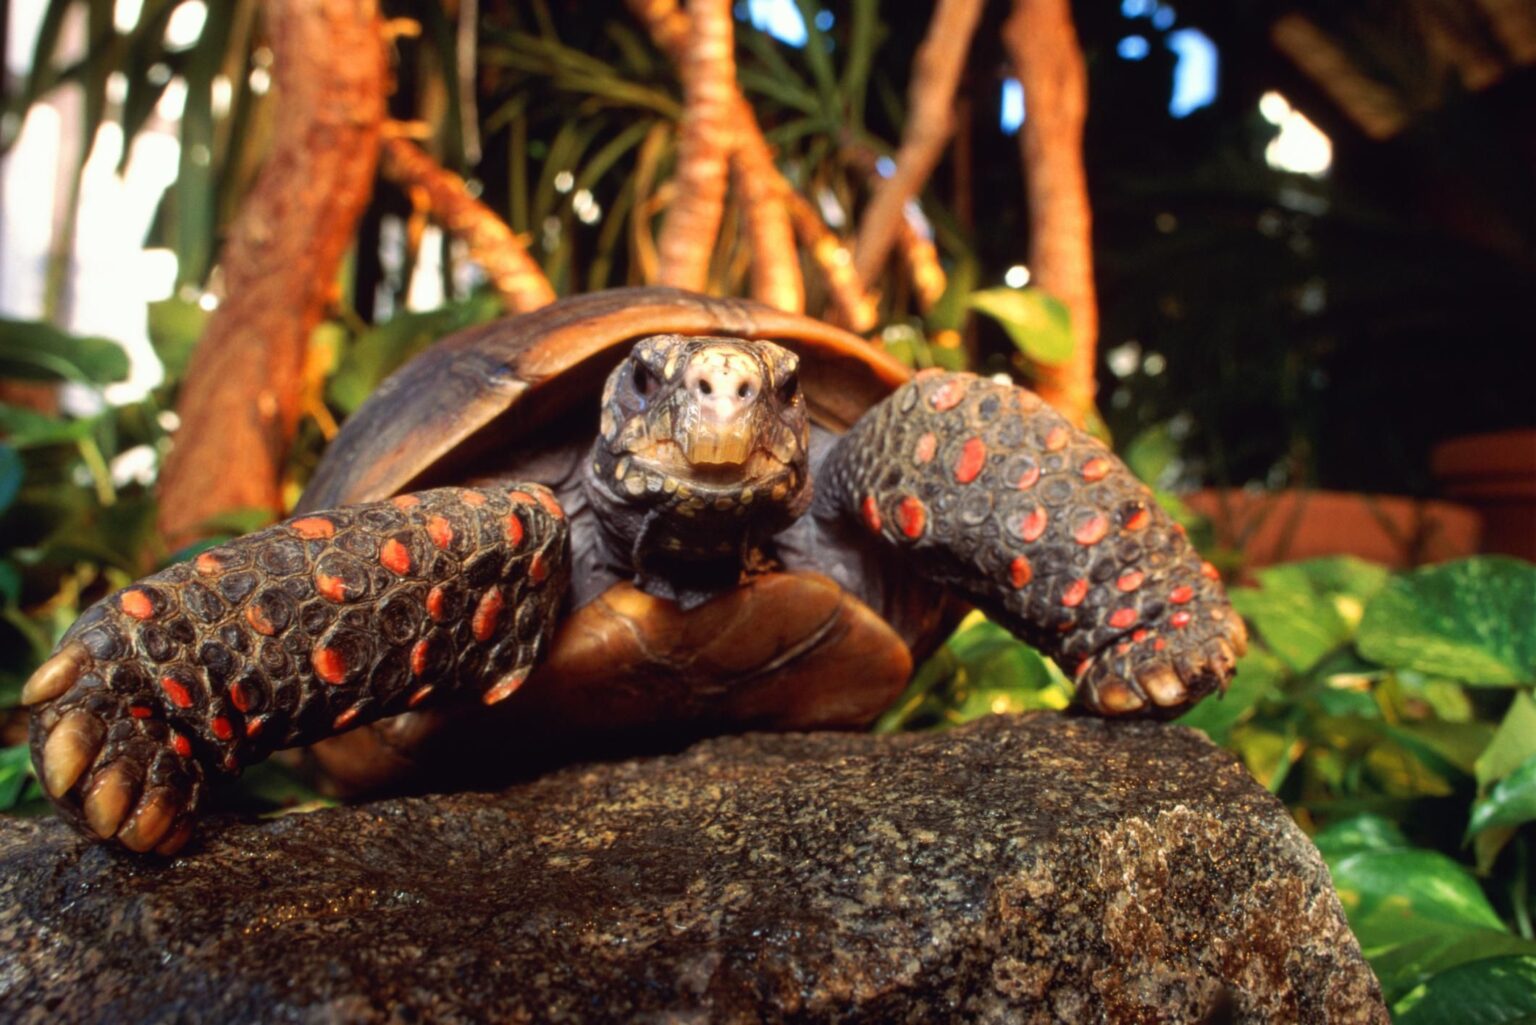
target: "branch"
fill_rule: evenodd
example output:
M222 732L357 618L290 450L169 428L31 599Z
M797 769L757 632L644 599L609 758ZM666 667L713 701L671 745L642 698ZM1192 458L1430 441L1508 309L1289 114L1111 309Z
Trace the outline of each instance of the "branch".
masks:
M307 341L335 296L338 269L372 189L385 106L385 50L374 0L268 0L265 11L276 80L274 145L233 226L221 258L226 298L213 314L192 359L177 406L181 425L160 476L159 527L174 547L198 537L211 516L253 506L280 514L282 469L298 423Z
M906 203L922 192L954 128L952 113L956 90L982 6L981 0L939 0L925 37L914 60L907 115L894 172L877 187L863 215L855 244L855 263L859 281L867 288L879 278L899 233Z
M875 301L860 284L855 273L852 254L838 237L827 227L818 213L803 196L793 192L788 195L788 207L796 233L822 271L829 291L832 308L828 319L857 333L865 333L873 329L878 321L878 310Z
M443 168L422 149L405 138L393 137L383 143L381 171L386 178L409 190L420 190L433 217L452 235L464 241L471 258L483 268L510 311L522 313L554 302L557 294L535 260L505 222L470 194L462 178Z
M901 262L908 274L921 312L925 315L930 312L947 289L947 278L932 240L904 209L898 227L895 243ZM879 162L876 152L866 145L849 143L842 147L843 158L860 171L871 182L871 188L878 188L883 179L879 172Z
M1086 66L1072 21L1069 0L1016 0L1002 37L1026 96L1029 113L1019 133L1031 222L1030 261L1034 283L1068 307L1075 343L1071 360L1058 366L1039 365L1035 385L1041 396L1080 427L1085 422L1094 404L1098 315L1093 272L1091 214L1082 154L1083 127L1087 105Z
M738 91L734 99L732 121L737 127L737 144L730 158L736 184L742 199L752 257L752 297L778 309L798 313L804 311L804 291L795 239L787 204L788 183L780 175L754 113Z
M732 143L731 116L736 93L733 26L730 0L692 0L690 15L692 27L682 71L685 98L675 178L678 191L664 221L658 245L661 256L660 280L663 284L700 291L707 289L708 272L722 217L727 180L727 163Z

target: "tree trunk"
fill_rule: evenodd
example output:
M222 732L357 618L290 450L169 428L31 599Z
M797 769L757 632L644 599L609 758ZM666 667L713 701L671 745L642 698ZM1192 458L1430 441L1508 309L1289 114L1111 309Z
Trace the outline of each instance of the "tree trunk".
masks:
M675 177L677 193L667 212L658 244L661 259L660 280L663 284L704 292L708 284L708 272L722 217L732 139L731 116L736 89L733 24L730 0L692 0L688 8L692 29L682 70L685 103L678 150L678 162Z
M1016 0L1003 37L1026 98L1027 114L1020 135L1031 230L1029 258L1034 284L1068 306L1075 344L1072 357L1063 365L1038 367L1036 390L1079 427L1085 423L1094 404L1098 315L1093 272L1091 215L1081 146L1087 106L1086 66L1072 20L1069 0Z
M233 225L221 259L226 297L211 318L193 357L177 406L181 425L160 477L160 529L174 547L197 538L211 516L250 506L280 514L282 468L296 430L308 338L334 298L338 268L371 190L383 121L386 61L375 0L269 0L264 11L274 57L276 105L275 145Z
M557 296L545 274L509 226L470 193L462 179L439 165L419 147L407 139L395 137L384 141L382 155L384 176L408 190L417 190L423 195L432 218L453 236L463 240L470 257L483 268L511 313L527 312L555 301Z
M901 145L895 157L895 171L878 185L861 219L855 247L855 262L859 281L867 289L879 278L900 232L907 202L917 197L926 184L954 128L953 114L955 94L982 6L981 0L939 0L924 40L915 57L908 93L909 100Z

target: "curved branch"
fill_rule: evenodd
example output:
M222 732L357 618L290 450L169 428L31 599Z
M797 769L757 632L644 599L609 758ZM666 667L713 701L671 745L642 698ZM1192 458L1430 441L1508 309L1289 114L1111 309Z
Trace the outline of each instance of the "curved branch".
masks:
M661 257L660 280L663 284L700 291L707 289L709 267L722 219L727 180L727 162L732 142L731 115L736 92L733 25L730 0L691 0L689 15L692 27L682 71L685 105L679 142L676 174L677 194L667 212L658 244Z
M788 206L796 233L822 271L828 288L831 302L830 320L857 333L867 333L878 324L878 308L874 300L858 281L852 255L843 243L825 224L817 212L803 196L793 192L788 195Z
M1086 66L1071 17L1069 0L1016 0L1002 37L1028 101L1028 115L1019 133L1031 222L1030 263L1034 283L1068 307L1075 344L1072 358L1062 365L1037 367L1036 391L1077 425L1084 424L1094 404L1098 314L1093 271L1091 218L1082 143L1087 104Z
M861 219L855 247L855 263L859 281L867 288L879 278L900 232L906 204L923 190L954 128L952 113L956 91L982 7L982 0L939 0L924 40L915 56L902 142L895 156L895 171L878 185Z
M737 187L742 199L752 257L752 298L782 310L798 313L804 311L804 288L786 196L789 187L780 174L753 112L738 91L735 98L733 120L737 126L737 144L730 158Z
M404 188L421 190L433 218L467 246L471 258L481 266L511 312L527 312L555 301L557 295L544 273L509 226L469 192L462 178L442 167L419 147L405 138L395 137L383 142L381 171L385 177Z
M371 192L385 107L385 50L374 0L269 0L264 11L274 59L276 93L274 146L233 225L221 259L226 298L211 317L190 364L177 407L181 425L160 476L160 529L174 546L199 537L210 518L233 509L254 507L280 513L282 468L297 427L308 339L335 296L338 268Z

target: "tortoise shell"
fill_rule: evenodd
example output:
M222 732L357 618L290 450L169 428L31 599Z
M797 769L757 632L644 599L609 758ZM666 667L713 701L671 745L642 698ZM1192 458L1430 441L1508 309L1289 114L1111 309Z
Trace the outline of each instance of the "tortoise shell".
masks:
M956 611L872 550L861 535L837 535L808 516L779 539L793 559L694 609L684 610L582 560L599 547L586 541L597 529L579 488L579 470L595 437L602 381L637 339L663 334L773 340L800 355L802 388L813 422L813 470L833 438L910 377L909 370L861 338L815 319L740 299L712 298L672 288L626 288L584 295L444 338L391 376L343 426L305 492L300 512L380 499L427 487L520 478L554 487L571 519L574 574L571 599L545 661L516 695L495 708L409 713L324 742L313 750L344 791L447 775L482 779L514 734L526 743L551 739L566 754L583 739L601 738L609 751L616 733L647 746L731 728L864 727L896 698L910 676L914 660L933 648Z

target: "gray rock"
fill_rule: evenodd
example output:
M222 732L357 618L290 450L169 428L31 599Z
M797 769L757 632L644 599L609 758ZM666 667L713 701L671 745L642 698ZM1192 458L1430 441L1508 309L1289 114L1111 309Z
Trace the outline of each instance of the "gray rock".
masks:
M1278 803L1225 754L1183 728L1045 717L988 719L950 733L888 737L842 734L745 736L708 741L676 756L570 769L504 792L401 799L258 822L209 821L202 846L170 862L137 861L79 841L55 821L0 823L0 1018L10 1021L363 1022L577 1021L670 1022L1387 1022L1376 982L1351 936L1319 855Z

